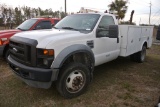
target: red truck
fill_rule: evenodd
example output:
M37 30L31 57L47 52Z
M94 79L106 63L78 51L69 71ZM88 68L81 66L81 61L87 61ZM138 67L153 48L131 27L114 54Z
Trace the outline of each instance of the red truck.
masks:
M19 32L33 30L46 29L50 29L61 19L53 18L33 18L25 21L21 24L15 29L9 30L1 30L0 33L0 55L1 57L4 56L2 57L7 58L9 51L8 53L9 45L9 38L13 36L15 34Z

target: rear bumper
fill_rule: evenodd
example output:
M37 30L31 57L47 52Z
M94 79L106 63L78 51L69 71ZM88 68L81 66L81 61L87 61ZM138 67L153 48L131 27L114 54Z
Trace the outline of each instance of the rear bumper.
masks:
M29 85L34 87L41 88L49 88L51 85L53 80L54 82L57 78L59 70L58 69L54 70L50 69L45 69L32 67L26 66L16 61L9 56L8 58L9 64L14 73L21 79Z
M4 52L5 45L1 46L0 47L0 56L3 56L3 52Z

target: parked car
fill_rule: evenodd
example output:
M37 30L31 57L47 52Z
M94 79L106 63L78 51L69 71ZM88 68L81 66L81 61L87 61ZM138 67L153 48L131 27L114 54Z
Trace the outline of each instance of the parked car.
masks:
M19 32L33 30L46 29L50 29L61 19L53 18L33 18L25 21L21 24L15 29L7 30L1 30L0 33L0 56L6 57L8 56L9 42L10 37L11 37L15 34Z

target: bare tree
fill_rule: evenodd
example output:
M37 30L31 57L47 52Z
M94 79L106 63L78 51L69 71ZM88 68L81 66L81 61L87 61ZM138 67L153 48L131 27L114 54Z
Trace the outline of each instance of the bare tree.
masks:
M133 17L134 11L135 10L132 10L130 18L130 24L132 24Z

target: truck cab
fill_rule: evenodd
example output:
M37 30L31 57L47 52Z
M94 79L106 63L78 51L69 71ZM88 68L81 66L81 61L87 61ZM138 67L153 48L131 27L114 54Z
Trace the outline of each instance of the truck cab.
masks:
M72 98L80 95L84 92L91 81L93 76L94 67L110 61L115 59L119 56L126 57L131 55L131 59L137 62L144 62L147 48L151 47L153 27L145 27L133 26L129 25L119 26L117 21L114 15L105 13L89 13L85 14L76 14L68 16L64 18L54 26L54 29L33 31L29 31L15 34L10 40L10 54L8 58L9 64L14 73L20 77L24 82L31 86L41 88L49 88L54 80L55 80L57 89L60 94L66 98Z
M53 18L31 18L33 19L29 19L25 21L16 28L15 29L7 30L1 30L0 33L0 56L6 57L8 56L9 42L10 36L11 38L14 34L24 31L36 30L45 29L50 29L61 19Z

